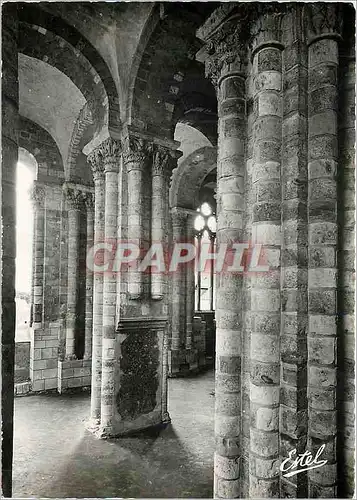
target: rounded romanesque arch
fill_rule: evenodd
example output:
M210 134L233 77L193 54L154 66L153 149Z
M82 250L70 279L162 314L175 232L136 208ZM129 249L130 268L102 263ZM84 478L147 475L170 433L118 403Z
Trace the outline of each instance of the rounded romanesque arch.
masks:
M208 176L214 177L214 183L216 178L217 156L217 150L208 137L199 130L187 124L178 123L175 130L175 140L181 144L179 149L182 151L182 156L178 161L178 166L173 172L170 189L170 204L171 208L176 207L186 208L195 211L202 200L202 190Z
M195 210L199 204L200 200L200 190L207 176L216 170L217 164L217 151L215 147L206 146L193 152L179 164L173 175L170 191L170 207L180 207L188 209Z
M64 20L32 4L22 4L19 10L20 31L19 50L27 55L43 60L56 67L70 78L83 94L90 105L92 113L97 125L96 133L105 125L110 129L116 130L120 129L120 118L119 101L116 86L108 67L102 57L86 38Z
M144 51L140 45L141 60L133 79L131 94L129 100L128 123L136 128L162 137L173 138L176 124L180 121L192 125L200 130L215 142L217 131L217 107L215 91L210 81L205 78L204 66L195 60L195 54L199 48L195 34L197 28L202 21L203 12L200 6L183 3L178 10L167 4L152 12L151 37L145 32L146 40L146 46Z
M33 156L37 163L36 180L44 182L54 180L58 182L64 182L64 167L62 157L55 141L50 134L36 123L23 117L20 117L19 128L19 146L25 150Z

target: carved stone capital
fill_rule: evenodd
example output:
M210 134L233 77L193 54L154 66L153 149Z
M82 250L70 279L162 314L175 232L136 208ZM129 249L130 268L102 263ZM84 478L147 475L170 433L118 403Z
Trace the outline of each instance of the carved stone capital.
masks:
M182 209L179 207L175 207L171 209L172 224L173 226L179 228L185 228L187 222L188 216L188 214L186 210Z
M170 152L167 148L160 146L156 146L154 150L153 159L152 175L164 175L167 169L170 156Z
M87 192L85 193L83 193L83 199L87 212L93 212L94 210L94 198L93 193Z
M252 50L252 57L259 48L268 47L274 47L282 49L284 48L281 42L282 34L282 27L281 29L283 15L286 11L286 7L284 5L268 4L262 4L257 5L255 8L254 17L252 17L250 32L250 46Z
M154 150L153 159L152 175L159 175L163 176L168 179L170 179L172 175L173 169L177 167L177 162L178 152L168 148L160 145L156 145Z
M235 18L225 22L218 32L213 35L207 42L206 49L208 56L205 62L205 69L206 77L210 78L214 86L217 87L220 78L226 72L232 71L244 74L247 61L247 28L244 24L244 17L239 19Z
M143 138L136 136L131 135L127 137L125 141L124 154L124 160L128 172L132 170L140 170L144 169L147 165L151 154L153 149L153 146L151 142Z
M330 38L341 39L342 27L342 6L335 3L328 3L318 2L316 3L309 3L304 6L304 17L306 25L308 41L310 43L319 38Z
M122 146L120 141L115 140L111 138L107 138L99 147L100 153L102 157L103 161L104 167L105 172L118 172L119 168L122 151Z
M94 181L101 180L104 176L104 165L102 156L101 151L99 147L95 148L89 155L88 153L87 159L91 166Z
M45 194L45 190L43 186L38 185L34 184L29 194L30 194L30 198L35 208L44 208Z
M68 208L72 210L79 210L82 208L84 199L82 191L74 187L64 186L64 192L68 204Z

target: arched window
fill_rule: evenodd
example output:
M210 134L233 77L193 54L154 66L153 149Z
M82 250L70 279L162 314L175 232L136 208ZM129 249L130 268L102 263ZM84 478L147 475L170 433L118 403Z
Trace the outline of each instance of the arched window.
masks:
M198 266L195 276L195 310L200 311L215 311L215 284L214 261L211 259L203 272L200 271ZM201 243L210 243L210 252L214 254L216 243L216 217L213 208L205 201L197 210L198 214L194 221L195 235L197 246L200 248Z

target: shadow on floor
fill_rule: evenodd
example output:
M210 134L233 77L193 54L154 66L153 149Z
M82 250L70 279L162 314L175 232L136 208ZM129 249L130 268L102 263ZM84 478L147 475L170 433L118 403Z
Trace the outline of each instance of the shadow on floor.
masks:
M83 394L67 396L33 396L16 400L15 427L14 496L27 497L31 496L52 498L75 497L79 498L88 497L204 498L212 497L214 439L213 434L213 409L214 399L211 395L214 384L212 374L204 374L193 380L169 380L169 407L172 423L164 428L146 431L134 436L108 440L99 440L83 428L89 411L89 396Z

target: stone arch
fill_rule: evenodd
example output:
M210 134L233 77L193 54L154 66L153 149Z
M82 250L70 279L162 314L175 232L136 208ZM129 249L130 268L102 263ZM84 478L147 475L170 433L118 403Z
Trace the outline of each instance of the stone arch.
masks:
M67 171L68 179L72 180L76 177L79 177L82 181L89 178L92 184L92 174L90 169L86 168L82 169L87 165L87 161L84 158L83 149L88 142L93 137L94 123L88 102L86 102L79 114L77 118L71 138L67 159Z
M116 132L121 129L119 102L116 86L109 69L98 51L72 26L68 24L61 18L53 15L32 4L22 4L19 10L19 20L21 25L19 41L19 51L27 55L40 59L54 66L68 76L84 95L90 106L93 118L96 123L96 135L105 127L110 131Z
M195 211L200 202L200 190L203 183L207 176L215 170L217 165L217 150L215 147L205 146L188 155L179 165L173 174L170 190L170 207L179 207Z
M33 154L29 152L26 148L19 146L18 163L20 163L24 164L32 171L34 175L34 179L37 179L38 171L38 163L36 159Z
M64 181L64 167L62 157L56 143L50 134L37 124L32 121L20 116L19 129L19 146L25 150L33 156L37 163L37 171L36 179L39 181L50 181L60 183Z
M151 36L145 33L147 41L142 39L141 46L146 42L145 50L140 46L141 58L132 86L129 100L128 123L135 128L167 138L173 139L176 124L179 120L201 129L205 134L214 138L216 134L217 120L217 104L215 91L210 81L205 78L204 66L195 60L195 55L199 48L199 43L196 37L196 30L202 20L202 13L197 5L193 6L183 3L175 12L169 4L160 7L160 16L154 9L152 15Z

